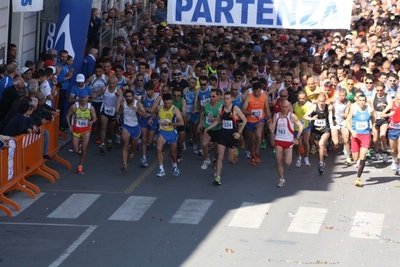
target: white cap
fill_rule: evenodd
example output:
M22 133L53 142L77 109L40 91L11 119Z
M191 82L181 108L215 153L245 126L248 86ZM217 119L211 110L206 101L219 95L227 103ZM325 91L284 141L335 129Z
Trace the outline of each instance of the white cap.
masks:
M20 75L22 75L29 70L31 69L27 67L23 67L20 71Z
M366 57L370 57L370 53L368 52L364 52L363 55L363 57L368 58Z
M56 74L56 68L53 66L49 66L46 68L51 68L53 70L53 74Z
M307 41L307 39L303 37L303 38L300 39L300 43L306 43Z
M264 40L264 41L269 39L268 38L266 35L264 35L260 37Z
M78 74L76 77L76 82L85 82L85 78L83 74Z
M349 34L345 36L345 39L349 39L352 40L352 35Z
M348 48L347 51L349 53L354 53L354 49L352 48Z

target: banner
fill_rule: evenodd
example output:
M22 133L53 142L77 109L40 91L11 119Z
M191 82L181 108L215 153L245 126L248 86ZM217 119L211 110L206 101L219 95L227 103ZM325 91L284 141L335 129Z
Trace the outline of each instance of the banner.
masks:
M74 58L74 62L73 67L75 76L81 72L83 62L87 36L91 13L92 0L60 0L58 23L51 23L47 24L45 35L44 46L45 51L54 48L59 52L62 50L68 51L68 54ZM74 83L75 78L71 79L71 83Z
M12 8L13 12L28 12L39 11L43 10L43 0L13 0L12 3Z
M168 1L168 15L167 20L169 24L184 24L193 25L251 27L297 29L350 29L352 7L353 1L349 0L246 0L177 0L175 1Z

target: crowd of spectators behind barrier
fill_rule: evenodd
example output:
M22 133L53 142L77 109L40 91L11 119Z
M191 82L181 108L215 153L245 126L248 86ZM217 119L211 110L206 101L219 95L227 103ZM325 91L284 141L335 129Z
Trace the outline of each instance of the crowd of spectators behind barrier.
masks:
M294 91L306 88L308 78L313 77L317 86L325 86L329 83L347 90L346 79L354 79L356 87L363 88L367 76L377 81L391 74L396 80L395 87L397 91L398 76L400 69L400 47L398 31L400 16L400 0L355 0L353 4L350 30L302 30L191 25L175 25L167 24L167 2L160 0L152 0L145 4L138 0L125 4L125 11L112 8L100 12L93 8L88 32L86 65L89 57L93 58L90 67L84 66L86 80L92 75L96 64L102 64L105 75L113 75L113 70L108 69L110 64L113 69L121 65L125 76L130 78L131 85L137 82L134 78L142 61L147 74L157 73L160 79L162 73L168 72L169 76L173 70L178 68L189 74L185 78L192 76L198 78L202 69L206 70L208 76L217 76L217 69L227 69L230 81L240 83L243 89L250 88L252 81L259 80L267 91L276 86ZM34 62L29 60L22 66L18 65L16 45L9 44L7 54L7 65L0 65L0 119L2 119L0 133L4 133L11 111L23 114L34 112L33 98L37 98L45 110L51 113L60 108L62 114L74 71L71 66L74 59L68 55L68 51L57 51L52 49L41 55L40 60ZM36 131L37 127L33 127L45 122L46 118L40 116L36 121L24 127L23 132ZM300 80L300 87L284 83L283 78L289 72L293 79ZM51 107L57 85L60 89L60 107ZM114 31L109 46L104 41L105 33ZM18 108L19 103L30 103L30 108ZM170 78L163 78L162 83L168 83Z

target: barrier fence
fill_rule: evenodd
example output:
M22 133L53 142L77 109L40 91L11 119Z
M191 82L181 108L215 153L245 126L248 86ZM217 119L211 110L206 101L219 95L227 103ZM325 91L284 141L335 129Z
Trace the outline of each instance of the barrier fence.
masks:
M0 210L5 212L9 216L13 215L9 206L18 211L20 210L19 204L4 195L12 190L18 190L28 194L31 198L35 198L35 194L41 193L39 187L27 181L27 178L34 175L39 175L47 179L54 184L55 179L59 179L59 173L45 165L45 161L43 157L44 130L49 131L49 155L59 162L65 165L68 169L72 168L71 164L66 160L58 156L59 146L59 115L57 114L53 120L40 127L40 134L33 133L20 135L9 141L9 147L0 152Z

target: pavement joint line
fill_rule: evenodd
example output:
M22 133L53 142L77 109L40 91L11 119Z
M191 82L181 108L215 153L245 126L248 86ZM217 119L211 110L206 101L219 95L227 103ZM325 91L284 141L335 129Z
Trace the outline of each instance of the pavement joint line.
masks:
M123 193L129 194L133 192L141 182L143 182L153 170L157 167L158 163L158 161L155 161L154 163L147 168L147 170L138 177Z
M57 189L47 189L42 191L47 192L64 192L81 193L88 193L95 194L93 193L104 194L120 194L125 192L123 191L99 191L83 190L79 190L71 189L67 190Z

